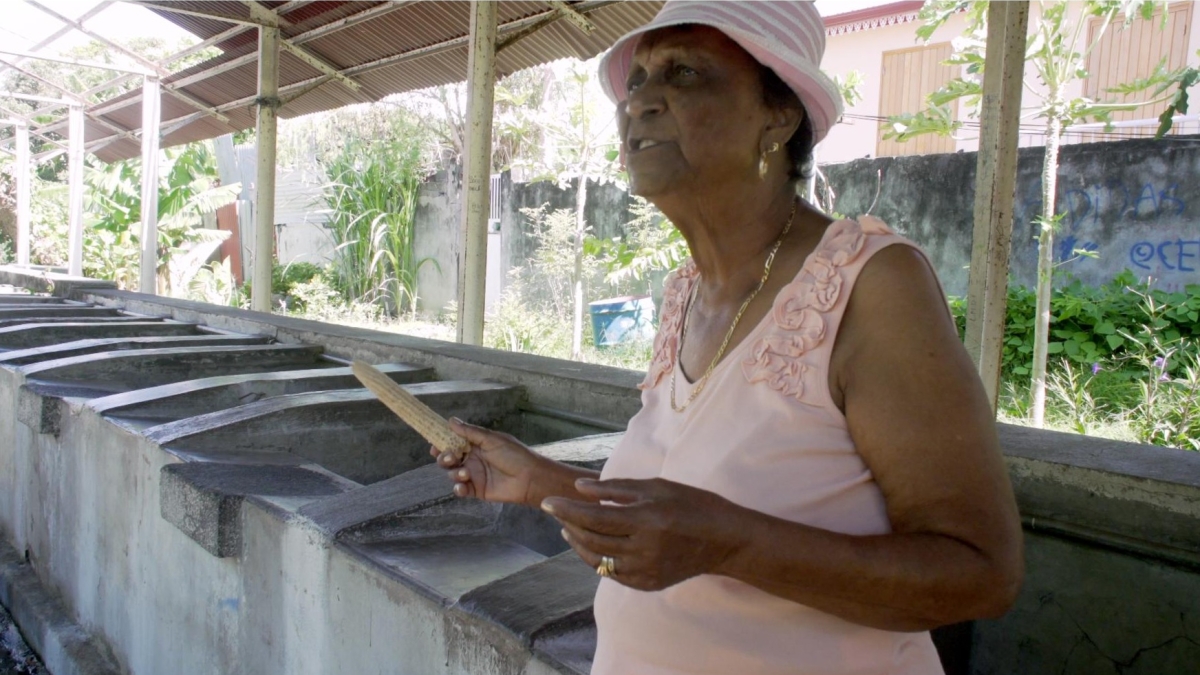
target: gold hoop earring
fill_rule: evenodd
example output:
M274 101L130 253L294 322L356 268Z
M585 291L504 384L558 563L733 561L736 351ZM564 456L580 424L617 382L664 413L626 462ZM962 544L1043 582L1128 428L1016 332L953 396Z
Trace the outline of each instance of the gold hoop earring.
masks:
M758 168L760 180L765 180L768 170L767 156L771 153L778 151L780 146L778 142L774 142L770 148L762 152Z

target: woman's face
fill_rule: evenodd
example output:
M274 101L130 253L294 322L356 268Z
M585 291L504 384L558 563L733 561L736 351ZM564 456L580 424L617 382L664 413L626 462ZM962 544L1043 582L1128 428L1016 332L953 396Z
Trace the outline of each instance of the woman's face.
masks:
M716 29L700 26L663 28L646 34L638 44L627 80L628 100L618 107L619 127L633 193L650 198L671 194L686 196L710 194L713 187L734 185L757 179L757 168L762 149L774 141L784 143L791 134L781 127L787 125L789 115L798 126L797 111L770 110L764 101L759 64L736 43Z

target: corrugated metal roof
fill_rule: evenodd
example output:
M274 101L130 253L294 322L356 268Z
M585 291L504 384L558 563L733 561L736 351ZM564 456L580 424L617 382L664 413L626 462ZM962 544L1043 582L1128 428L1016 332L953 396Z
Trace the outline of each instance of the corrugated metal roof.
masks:
M391 94L461 81L467 73L470 4L466 2L423 0L415 2L361 2L321 1L299 4L282 16L291 24L281 28L281 35L343 70L362 86L358 93L334 79L321 83L323 73L286 50L280 49L280 97L313 87L281 108L280 117L288 118L379 99ZM164 87L175 86L183 93L221 111L230 120L226 123L210 115L197 115L194 107L164 92L162 100L163 147L202 140L255 126L253 100L257 92L257 29L250 29L217 45L226 51L219 56L163 79ZM650 21L663 2L590 0L571 3L597 27L590 35L562 18L504 48L498 55L498 73L502 75L565 57L589 58L604 50L623 34ZM227 30L234 24L219 20L175 13L155 5L249 19L247 5L237 2L179 1L154 0L145 6L204 40ZM504 0L499 6L500 39L556 11L546 2ZM141 127L141 92L133 91L88 109L118 125L135 131ZM107 162L140 155L140 142L135 138L122 138L91 150L99 158ZM112 138L112 131L89 120L86 129L88 142ZM262 4L274 8L287 4L279 1ZM347 18L346 27L336 28L334 23ZM205 78L199 74L228 67ZM369 17L356 23L352 17Z

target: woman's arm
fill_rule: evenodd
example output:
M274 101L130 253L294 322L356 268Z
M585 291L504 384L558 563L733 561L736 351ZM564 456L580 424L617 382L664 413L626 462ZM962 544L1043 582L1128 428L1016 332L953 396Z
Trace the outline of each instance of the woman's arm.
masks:
M825 531L751 511L710 493L666 481L610 481L579 485L590 500L605 499L626 504L622 509L552 499L546 504L566 525L567 537L587 562L597 565L599 554L618 559L617 581L648 590L666 587L701 573L719 574L738 579L768 592L862 624L891 630L916 631L963 620L1001 615L1013 602L1022 578L1023 560L1019 519L996 437L991 408L955 330L929 266L912 248L894 245L878 253L860 274L836 343L831 371L852 438L884 495L893 533L879 536L852 536Z

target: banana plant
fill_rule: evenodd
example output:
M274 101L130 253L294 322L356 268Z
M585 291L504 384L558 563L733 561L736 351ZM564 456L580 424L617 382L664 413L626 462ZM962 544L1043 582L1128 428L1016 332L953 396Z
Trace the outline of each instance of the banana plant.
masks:
M173 295L185 292L191 280L229 233L203 228L203 217L236 200L241 184L219 185L214 158L206 142L163 150L159 161L160 177L157 232L157 264L158 292ZM139 277L141 225L141 160L128 160L90 168L85 175L88 214L91 221L85 232L85 266L90 274L116 281L123 288L135 288Z

